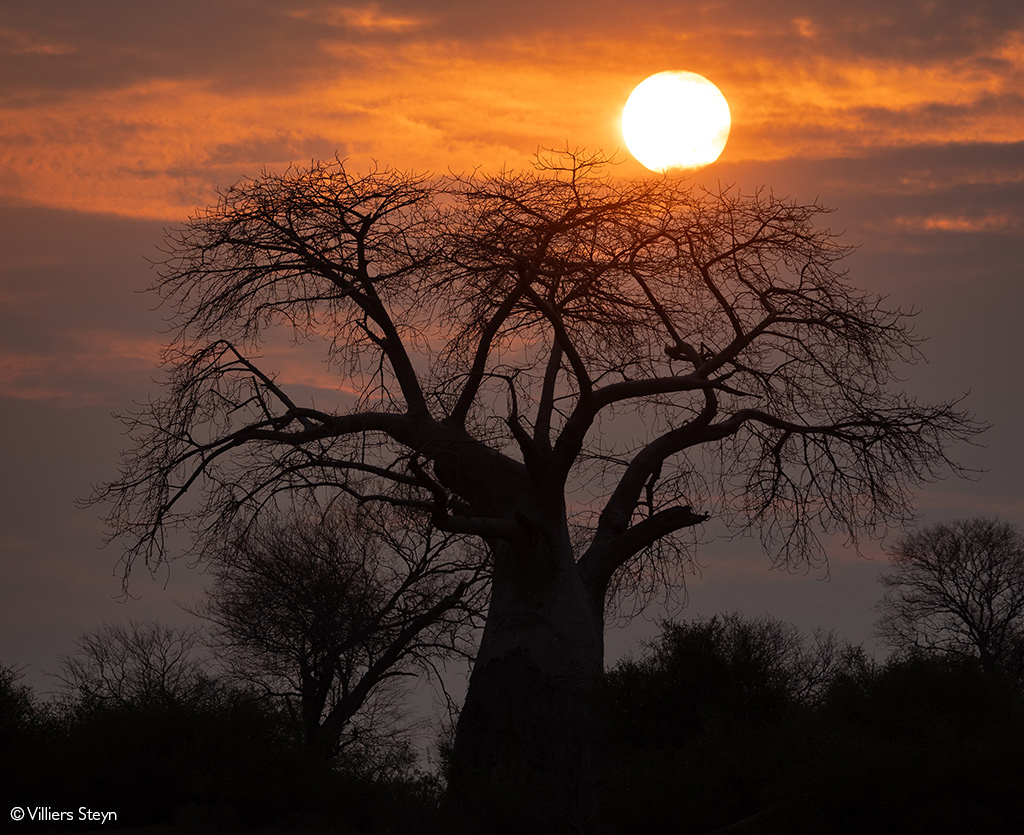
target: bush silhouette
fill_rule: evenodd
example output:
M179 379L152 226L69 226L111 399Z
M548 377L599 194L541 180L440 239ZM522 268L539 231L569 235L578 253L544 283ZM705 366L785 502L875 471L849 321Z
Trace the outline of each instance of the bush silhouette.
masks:
M810 686L807 660L811 646L793 627L765 618L749 620L734 615L668 625L640 659L623 661L607 673L602 688L602 708L609 720L598 832L704 833L783 802L804 801L830 833L934 833L1019 831L1024 825L1024 806L1019 799L1019 775L1024 767L1024 700L1009 680L983 674L979 663L922 654L893 657L881 664L869 662L857 648L833 643L831 658L822 658L816 669L827 671Z
M251 694L210 681L200 690L191 687L186 695L165 693L127 701L79 698L44 705L18 683L15 671L0 666L0 793L10 805L75 811L85 801L92 809L116 811L119 819L111 828L169 825L184 831L254 831L274 827L353 833L393 831L426 832L437 805L439 790L437 782L408 771L385 780L368 778L358 764L326 763L303 744L290 718ZM25 831L50 830L54 824L24 823ZM64 829L90 828L76 821L60 823Z

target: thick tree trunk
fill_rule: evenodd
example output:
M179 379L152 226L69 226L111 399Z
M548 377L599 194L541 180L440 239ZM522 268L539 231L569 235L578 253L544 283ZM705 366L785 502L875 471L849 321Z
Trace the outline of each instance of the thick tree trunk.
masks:
M592 800L595 729L590 721L589 692L603 668L603 595L596 595L584 585L575 566L563 515L531 527L532 534L529 546L513 548L504 542L496 544L494 574L488 617L457 731L453 757L452 802L473 816L472 825L481 832L544 831L538 827L558 826L559 831L581 830Z

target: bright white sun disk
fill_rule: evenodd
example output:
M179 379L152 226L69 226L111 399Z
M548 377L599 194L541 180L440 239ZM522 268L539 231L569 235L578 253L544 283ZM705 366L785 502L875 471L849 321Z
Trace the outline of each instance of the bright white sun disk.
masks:
M630 152L643 165L653 171L663 172L673 168L692 169L710 164L720 156L727 142L731 123L731 117L727 101L715 85L696 73L681 71L667 71L650 76L635 87L623 108L622 123L623 138Z

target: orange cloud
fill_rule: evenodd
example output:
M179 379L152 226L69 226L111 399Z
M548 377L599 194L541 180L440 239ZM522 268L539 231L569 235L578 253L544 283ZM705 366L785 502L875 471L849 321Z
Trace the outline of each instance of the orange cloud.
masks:
M148 379L161 375L157 365L164 339L159 335L141 338L106 329L74 329L62 333L68 345L59 353L7 350L0 358L0 395L26 400L49 401L62 406L105 405L124 406L123 386L111 391L111 381L118 380L123 383L126 375L132 375L149 389ZM331 402L360 395L360 391L338 371L328 367L324 361L323 346L311 343L292 345L283 337L265 350L258 364L276 377L285 390L301 387L314 389L329 395Z
M379 4L373 3L360 6L333 7L321 10L307 9L293 10L286 13L289 17L306 20L312 20L331 26L342 26L352 29L371 32L402 33L421 28L429 22L428 18L388 14L381 11Z
M956 232L977 233L981 232L1002 233L1018 231L1021 227L1020 217L1004 214L989 214L979 217L971 217L964 215L939 214L923 216L903 216L895 218L895 224L901 231L912 232Z

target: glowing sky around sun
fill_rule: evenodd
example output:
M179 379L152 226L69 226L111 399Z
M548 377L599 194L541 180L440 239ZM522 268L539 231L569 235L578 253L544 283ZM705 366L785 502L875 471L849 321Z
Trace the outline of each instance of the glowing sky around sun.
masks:
M726 157L731 162L859 155L873 148L972 142L1012 143L1024 135L1024 30L1011 2L999 4L1002 14L985 21L949 0L926 12L873 2L858 5L722 3L698 13L669 2L638 2L624 17L619 4L597 3L589 14L576 14L576 4L517 4L517 11L457 2L375 4L188 2L155 11L151 4L38 2L0 12L0 44L6 66L0 80L0 194L41 204L155 217L177 217L241 174L335 153L357 160L393 160L415 169L440 171L525 163L539 147L622 148L617 118L633 85L657 69L684 68L714 79L729 101L735 125Z

